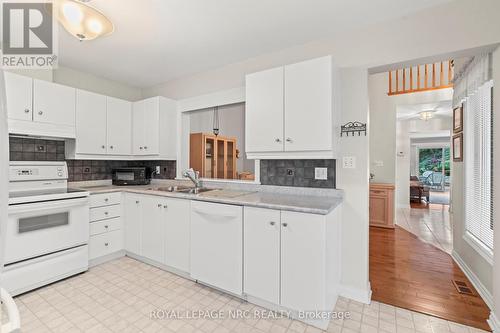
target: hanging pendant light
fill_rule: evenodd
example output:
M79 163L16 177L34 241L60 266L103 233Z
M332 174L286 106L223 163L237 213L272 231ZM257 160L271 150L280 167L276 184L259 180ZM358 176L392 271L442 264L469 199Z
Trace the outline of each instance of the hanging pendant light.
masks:
M54 4L58 19L65 29L72 35L82 41L92 40L96 38L110 34L114 31L114 25L106 16L94 8L84 3L89 1L67 0L55 0Z
M213 132L215 136L219 136L218 135L220 131L219 124L219 111L217 106L215 106L213 112Z

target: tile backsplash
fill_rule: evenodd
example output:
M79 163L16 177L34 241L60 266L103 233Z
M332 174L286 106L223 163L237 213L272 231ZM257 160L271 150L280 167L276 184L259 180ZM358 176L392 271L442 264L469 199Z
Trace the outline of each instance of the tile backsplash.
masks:
M319 159L317 160L260 160L260 180L262 185L271 185L286 186L305 187L328 188L336 188L336 160L332 159ZM315 180L315 167L327 168L327 180Z
M105 180L112 179L112 169L124 167L134 167L141 166L150 167L153 171L156 166L160 166L160 175L153 175L153 178L162 179L173 179L176 175L176 161L156 160L126 161L122 160L66 160L68 167L68 181ZM28 138L23 138L10 136L9 140L10 158L11 161L65 161L65 142L61 140L51 140Z

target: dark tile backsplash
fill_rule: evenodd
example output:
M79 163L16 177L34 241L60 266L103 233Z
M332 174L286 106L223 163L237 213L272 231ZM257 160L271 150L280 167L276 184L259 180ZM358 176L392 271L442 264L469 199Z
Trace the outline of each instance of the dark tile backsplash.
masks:
M332 188L336 188L336 181L335 177L336 167L336 161L333 159L321 159L319 160L261 160L260 165L260 178L261 184L266 185L292 186L301 187ZM326 167L328 179L326 180L315 180L315 167Z
M120 160L116 161L110 160L66 160L68 167L69 181L103 180L112 179L112 169L123 167L134 167L143 166L150 167L153 171L156 166L160 166L161 171L159 175L153 175L153 178L162 179L173 179L176 175L176 161L155 160L127 161ZM9 137L10 161L65 161L65 141L13 137Z

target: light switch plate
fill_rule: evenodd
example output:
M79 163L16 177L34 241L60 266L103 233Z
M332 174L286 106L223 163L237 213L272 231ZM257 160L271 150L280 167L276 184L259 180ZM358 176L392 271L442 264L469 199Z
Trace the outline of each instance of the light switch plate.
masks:
M158 176L161 172L161 170L160 166L156 166L155 171L155 172Z
M352 156L345 156L342 161L343 163L343 168L352 169L356 168L356 157Z
M315 168L315 180L327 180L328 175L327 174L327 168Z

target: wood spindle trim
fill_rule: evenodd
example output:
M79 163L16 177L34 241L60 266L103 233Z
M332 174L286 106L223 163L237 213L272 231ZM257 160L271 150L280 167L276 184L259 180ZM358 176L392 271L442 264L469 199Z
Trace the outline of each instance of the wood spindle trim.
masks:
M452 80L452 63L450 59L448 62L448 84L451 84Z
M396 93L399 92L399 70L396 70L396 89L395 91Z
M410 91L413 91L413 67L410 67Z
M417 90L419 90L421 85L421 80L420 69L420 65L418 65L417 68Z
M404 68L402 69L403 73L403 91L406 91L406 69Z
M432 86L433 88L436 87L436 67L434 62L432 65Z
M392 71L389 71L389 94L393 93L392 92Z
M424 76L425 74L424 80L425 78L424 87L424 88L428 88L428 66L429 65L425 64L425 72Z
M444 71L443 62L441 62L440 65L440 86L444 86Z

